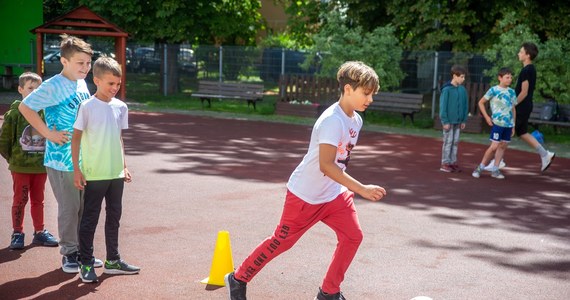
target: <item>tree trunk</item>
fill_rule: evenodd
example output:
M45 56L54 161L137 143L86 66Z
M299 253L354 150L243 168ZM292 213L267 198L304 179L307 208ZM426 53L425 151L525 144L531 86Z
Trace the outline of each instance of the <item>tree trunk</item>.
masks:
M166 84L166 94L169 95L177 93L180 91L179 79L178 56L180 44L161 44L158 48L160 52L161 63L160 72L160 81L159 85L161 94L164 94L165 88L165 82ZM166 59L164 58L165 52L165 48L166 46Z

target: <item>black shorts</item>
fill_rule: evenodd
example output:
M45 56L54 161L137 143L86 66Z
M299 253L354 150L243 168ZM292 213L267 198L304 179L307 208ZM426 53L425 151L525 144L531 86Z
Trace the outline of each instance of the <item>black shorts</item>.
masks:
M515 131L516 135L520 137L522 135L528 133L528 120L532 111L532 105L529 110L527 107L519 109L519 107L518 106L516 110L516 114Z

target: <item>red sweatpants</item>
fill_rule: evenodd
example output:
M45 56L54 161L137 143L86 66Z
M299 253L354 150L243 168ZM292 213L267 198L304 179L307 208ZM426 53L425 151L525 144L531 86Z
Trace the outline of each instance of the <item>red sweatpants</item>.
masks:
M12 210L12 219L14 232L23 232L23 227L25 208L29 198L31 203L31 208L30 208L34 229L36 231L43 231L44 227L44 196L45 184L47 177L46 173L35 174L17 173L12 171L13 183L13 193L14 191Z
M327 293L336 293L340 291L340 285L344 278L345 273L352 261L363 238L362 232L353 201L354 193L348 191L340 195L331 202L315 205L310 204L302 200L288 190L280 222L273 234L256 247L240 266L236 270L234 276L241 281L248 282L271 260L292 247L300 238L308 230L320 220L334 230L337 236L338 243L331 262L322 284L323 291Z

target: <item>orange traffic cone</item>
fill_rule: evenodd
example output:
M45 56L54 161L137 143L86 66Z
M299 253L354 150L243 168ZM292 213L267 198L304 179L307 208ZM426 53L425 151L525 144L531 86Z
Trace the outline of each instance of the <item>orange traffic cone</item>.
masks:
M200 282L211 285L225 286L224 277L228 273L232 272L234 268L231 247L229 233L228 231L219 231L216 244L215 249L213 256L212 263L210 271L209 276Z

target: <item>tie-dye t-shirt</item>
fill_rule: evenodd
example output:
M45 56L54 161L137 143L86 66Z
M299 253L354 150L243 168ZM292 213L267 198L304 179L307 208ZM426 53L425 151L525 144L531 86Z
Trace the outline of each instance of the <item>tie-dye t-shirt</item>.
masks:
M510 88L503 88L497 85L492 87L488 90L484 96L484 98L490 101L492 116L491 116L493 124L503 127L510 128L514 127L514 117L512 111L517 102L517 98L514 90Z
M81 148L81 169L86 180L90 181L95 180L110 180L124 177L124 157L121 136L121 131L128 128L128 109L125 103L115 98L108 102L102 101L94 96L81 104L75 124L74 129L82 131Z
M73 124L75 120L80 103L90 97L90 93L84 80L73 81L58 73L44 82L24 99L23 103L31 109L37 111L44 109L45 113L45 120L47 127L53 130L55 125L56 131L68 131L71 135L73 132ZM73 171L73 166L71 154L71 139L66 144L60 145L47 140L44 158L44 165L59 171Z

